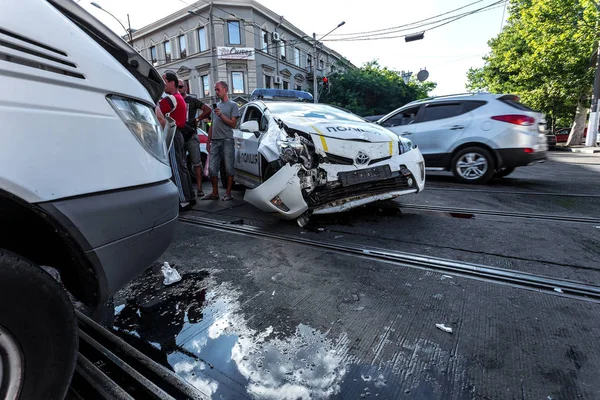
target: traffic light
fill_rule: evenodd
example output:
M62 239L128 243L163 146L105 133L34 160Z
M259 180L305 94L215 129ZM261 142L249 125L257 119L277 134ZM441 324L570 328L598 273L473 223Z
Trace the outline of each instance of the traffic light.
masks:
M323 88L324 90L328 90L329 86L329 82L327 77L323 77Z

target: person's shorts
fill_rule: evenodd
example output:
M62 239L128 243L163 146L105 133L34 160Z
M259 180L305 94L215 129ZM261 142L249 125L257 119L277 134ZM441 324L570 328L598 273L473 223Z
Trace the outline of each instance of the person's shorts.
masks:
M210 149L209 172L211 177L217 177L220 169L221 160L224 159L226 171L229 176L234 176L234 139L213 139L211 142Z
M186 152L188 153L192 163L192 167L198 167L202 166L201 154L200 147L200 143L197 134L193 134L191 138L184 143L184 147Z

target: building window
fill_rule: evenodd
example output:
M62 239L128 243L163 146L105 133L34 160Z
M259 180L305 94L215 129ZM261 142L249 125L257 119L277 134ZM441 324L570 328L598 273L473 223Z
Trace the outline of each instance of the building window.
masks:
M263 30L261 32L261 51L266 52L268 52L268 32Z
M324 62L323 60L319 60L319 69L322 70L324 69Z
M165 59L167 63L171 61L171 45L170 41L168 41L164 42Z
M298 91L302 90L302 87L300 85L296 85L296 90L300 90Z
M293 61L294 65L299 66L300 66L300 50L297 48L293 48L293 56L294 60Z
M198 31L199 51L202 52L207 50L206 29L204 28L199 28Z
M232 92L234 94L241 94L245 93L244 86L244 73L242 72L232 72L232 87L233 85Z
M210 86L209 77L208 75L204 75L201 77L202 85L202 89L203 97L210 97Z
M335 64L334 66L332 63L331 68L331 73L334 73L336 70Z
M182 35L178 37L179 46L180 54L180 58L186 58L187 56L187 46L186 39L185 35Z
M280 43L280 56L281 60L286 60L286 48L285 43L286 42L282 41Z
M156 65L158 61L157 54L157 50L155 46L151 46L153 47L150 47L151 61L153 65Z
M311 69L312 65L312 56L311 54L307 54L306 65L307 69Z
M272 76L266 75L264 77L265 84L265 88L271 88L271 77Z
M283 81L283 89L285 90L289 89L289 82L285 81Z
M240 27L239 21L228 21L227 24L228 26L229 44L241 44Z

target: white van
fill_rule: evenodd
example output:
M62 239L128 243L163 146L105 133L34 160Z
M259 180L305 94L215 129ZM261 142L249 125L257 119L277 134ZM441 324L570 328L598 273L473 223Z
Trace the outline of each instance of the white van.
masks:
M169 179L171 175L168 159L168 148L172 139L173 124L162 130L154 114L154 105L163 92L164 84L158 72L119 37L70 0L3 0L0 16L0 195L0 399L64 399L73 371L77 353L76 319L72 305L63 288L42 266L50 266L59 271L62 284L77 299L93 310L126 283L142 272L163 253L172 239L178 215L178 191Z

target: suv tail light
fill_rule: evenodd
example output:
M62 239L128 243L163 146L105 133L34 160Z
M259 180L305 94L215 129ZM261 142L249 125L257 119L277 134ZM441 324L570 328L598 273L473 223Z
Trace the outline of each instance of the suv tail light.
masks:
M491 118L498 121L510 123L523 126L529 126L534 125L535 121L534 118L526 115L511 114L507 115L492 116Z

